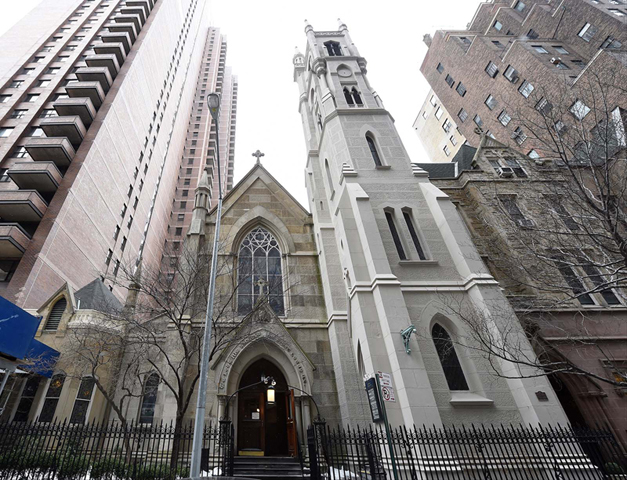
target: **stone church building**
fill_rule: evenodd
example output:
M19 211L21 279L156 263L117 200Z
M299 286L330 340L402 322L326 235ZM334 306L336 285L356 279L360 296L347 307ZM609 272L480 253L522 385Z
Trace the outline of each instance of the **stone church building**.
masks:
M395 401L384 402L391 425L527 424L567 424L566 417L549 382L544 377L522 378L516 367L501 359L486 359L473 346L465 324L447 307L451 302L476 312L496 342L503 333L497 313L511 309L500 288L483 263L458 212L449 197L431 183L425 170L413 166L396 130L393 118L368 82L365 58L361 56L343 23L337 31L317 31L306 25L306 50L293 56L294 78L299 90L299 104L307 151L304 163L309 202L306 209L259 163L224 197L219 263L231 266L232 276L223 276L217 285L218 293L237 287L232 304L234 318L247 318L245 340L231 342L210 362L207 420L216 420L228 412L235 425L238 448L285 455L291 448L289 437L296 433L301 440L317 411L330 424L369 425L372 421L363 379L381 371L390 375ZM205 175L197 188L193 218L184 248L199 255L212 243L217 212L208 208L211 191ZM150 422L173 419L171 394L156 380L157 387L150 391ZM265 389L238 390L258 381L263 374L275 378L277 400L273 408L266 404ZM61 392L61 404L74 403L80 385L76 382ZM127 408L129 419L141 418L147 394ZM104 418L104 409L90 408L84 420ZM520 347L534 355L521 329ZM74 313L67 311L59 324L62 330ZM44 397L48 382L42 382L38 396ZM262 308L253 309L264 296L269 300ZM51 302L40 314L47 316L54 307ZM97 391L89 399L100 402ZM193 418L193 406L186 415Z

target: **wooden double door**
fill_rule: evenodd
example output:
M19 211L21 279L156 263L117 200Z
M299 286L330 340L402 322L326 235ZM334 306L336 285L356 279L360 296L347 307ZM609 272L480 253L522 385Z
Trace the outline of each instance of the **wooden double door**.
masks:
M260 378L261 374L273 376L277 383L275 393L275 404L268 404L266 385L262 385L241 391L238 395L238 454L256 456L297 456L297 434L295 416L295 406L294 391L288 388L283 376L276 366L267 361L263 361L262 365L253 364L247 371L243 377L241 385L246 386L247 377L251 377L248 381ZM254 366L255 373L247 375Z

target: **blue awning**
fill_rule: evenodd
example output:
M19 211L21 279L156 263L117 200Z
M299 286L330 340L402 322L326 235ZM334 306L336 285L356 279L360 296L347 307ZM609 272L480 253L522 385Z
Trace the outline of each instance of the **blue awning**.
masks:
M20 368L45 377L51 378L55 367L59 357L60 353L54 349L37 340L33 339L25 359L27 363L19 366Z
M25 363L19 366L19 368L50 378L60 355L59 352L39 341L34 339L41 319L30 314L4 298L0 296L0 355L18 360Z
M11 302L0 296L0 354L9 357L20 359L25 358L40 322L39 318L33 316Z

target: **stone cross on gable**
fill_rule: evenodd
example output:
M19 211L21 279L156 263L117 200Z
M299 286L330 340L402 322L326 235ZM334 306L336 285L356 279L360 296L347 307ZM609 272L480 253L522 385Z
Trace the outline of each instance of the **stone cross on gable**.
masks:
M260 158L266 155L259 150L258 150L251 155L255 157L256 157L256 165L260 165Z

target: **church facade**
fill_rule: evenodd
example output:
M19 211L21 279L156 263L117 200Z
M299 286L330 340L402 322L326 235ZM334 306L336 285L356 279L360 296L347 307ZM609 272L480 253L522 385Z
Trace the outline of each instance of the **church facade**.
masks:
M395 397L385 404L391 425L444 426L474 423L503 424L567 424L566 417L548 381L498 358L486 358L473 346L467 323L455 311L475 312L480 324L497 343L502 335L518 335L522 350L534 355L522 331L504 331L497 313L511 309L499 286L484 265L450 197L431 184L425 171L412 165L389 114L368 81L366 64L342 23L337 31L317 31L306 25L306 52L294 55L294 78L299 90L299 106L307 149L305 168L310 210L299 204L259 162L225 197L221 222L217 293L230 313L229 323L215 328L232 328L234 333L211 361L208 389L207 421L228 417L234 421L238 451L284 454L293 452L295 437L303 443L307 427L319 413L331 425L365 426L372 422L363 380L378 372L388 373ZM209 210L210 185L205 174L197 187L192 221L185 243L185 257L205 258L215 232L216 210ZM126 410L129 420L151 423L175 419L175 403L163 380L153 378L149 389L129 403ZM86 409L85 421L114 418L95 389L89 400L103 407ZM272 406L267 402L265 385L249 387L265 376L274 377L276 396ZM58 329L71 328L73 312L65 313ZM42 381L37 398L44 398L48 384ZM55 307L51 301L41 312L44 317ZM190 325L201 325L204 317L190 318ZM194 416L193 405L185 413L186 421Z

